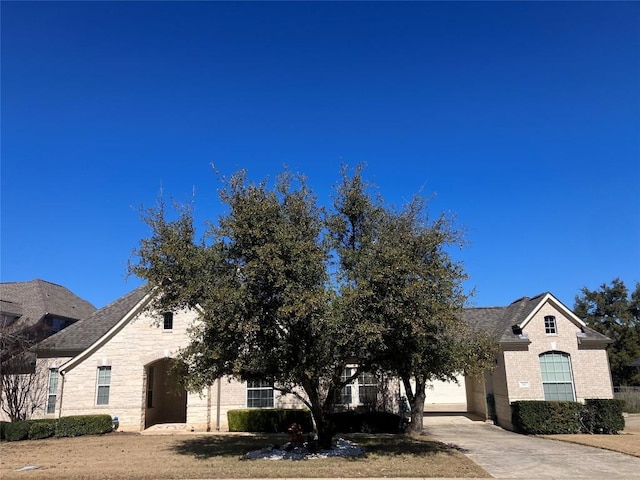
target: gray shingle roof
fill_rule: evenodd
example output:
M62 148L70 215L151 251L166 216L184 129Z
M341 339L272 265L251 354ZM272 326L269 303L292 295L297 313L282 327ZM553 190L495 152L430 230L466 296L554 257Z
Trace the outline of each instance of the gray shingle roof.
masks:
M26 282L6 282L0 283L0 306L2 313L11 314L21 314L15 324L15 328L26 328L34 326L47 314L57 317L74 320L83 319L97 310L92 304L76 295L65 287L39 279Z
M475 330L489 333L500 343L529 343L528 339L520 335L514 326L521 327L523 322L539 304L547 294L547 292L531 297L523 297L504 307L468 308L463 311L463 319L472 326ZM584 343L593 342L600 343L610 341L607 337L588 327L583 327L583 331L580 336L580 341Z
M39 354L56 352L57 353L74 354L83 351L104 335L114 326L142 300L151 289L148 285L143 285L83 319L40 342L35 349Z

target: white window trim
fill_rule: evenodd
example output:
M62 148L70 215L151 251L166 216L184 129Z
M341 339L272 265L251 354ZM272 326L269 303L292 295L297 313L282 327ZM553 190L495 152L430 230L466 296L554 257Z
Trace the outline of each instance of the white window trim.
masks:
M102 366L98 366L96 372L96 386L95 405L98 407L108 407L111 399L111 381L112 367L109 365L104 365ZM98 403L100 387L107 387L108 390L107 401L106 403ZM109 383L100 383L100 373L101 369L108 369L109 373Z
M47 387L47 400L45 408L45 414L50 415L55 414L57 403L57 396L59 377L59 372L57 368L49 368L49 377ZM52 376L55 371L55 388L52 393ZM53 406L52 411L49 411L50 401L53 396Z
M273 385L265 385L254 387L249 385L253 382L246 382L246 404L247 408L273 408L275 405L275 390ZM271 402L271 406L249 406L249 390L256 391L262 391L271 390L272 394ZM265 383L267 382L262 382L256 381L256 383Z
M568 364L570 381L545 381L542 372L541 366L540 365L541 373L541 377L543 389L543 396L544 394L544 384L568 384L570 383L572 391L572 400L566 400L569 401L576 401L576 392L572 366L571 356L569 353L556 350L551 351L544 352L539 355L539 364L541 359L544 355L553 354L558 354L562 356L567 358ZM547 400L545 394L545 401Z
M557 318L552 315L548 315L544 317L544 321L545 333L548 336L556 336L558 335L558 331ZM551 332L547 331L549 330L553 330Z
M345 398L344 391L347 387L350 391L351 402L343 402L338 405L350 408L367 405L361 398L361 389L368 387L375 387L378 394L380 390L380 379L376 376L372 374L376 381L376 383L364 383L363 380L365 375L370 375L370 372L360 372L358 376L355 378L341 390L341 401ZM341 378L343 381L352 375L357 367L353 366L349 366L345 368L346 372L343 371Z
M162 324L164 333L169 333L173 332L174 324L174 316L173 312L164 312L163 315L163 322ZM166 324L167 322L166 318L170 315L171 328L166 328Z

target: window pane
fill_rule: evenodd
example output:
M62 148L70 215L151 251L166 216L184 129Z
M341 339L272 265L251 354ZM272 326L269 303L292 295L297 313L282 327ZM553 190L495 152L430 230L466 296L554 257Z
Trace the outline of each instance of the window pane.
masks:
M364 372L359 375L358 379L358 383L359 391L358 389L359 401L360 404L375 404L377 399L377 378L373 373Z
M56 394L57 392L58 378L58 370L56 369L51 369L50 372L48 393L51 394Z
M111 371L111 367L99 367L98 372L98 383L101 384L108 384L110 383Z
M376 403L377 395L377 387L373 386L359 386L359 400L361 404L372 404Z
M351 385L347 385L342 389L341 394L341 403L344 404L351 404L352 402L352 387Z
M109 401L109 387L107 386L99 386L98 388L97 405L108 405Z
M47 414L51 414L55 413L56 399L56 395L49 395L47 401L47 407L46 412Z
M539 356L545 400L550 401L575 401L569 355L561 352L549 352Z

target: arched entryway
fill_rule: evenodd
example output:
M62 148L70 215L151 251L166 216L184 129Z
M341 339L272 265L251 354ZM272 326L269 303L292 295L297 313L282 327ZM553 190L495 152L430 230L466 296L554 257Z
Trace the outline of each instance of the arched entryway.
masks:
M172 359L168 358L164 358L153 362L145 366L145 429L153 425L163 423L186 423L187 399L187 393L179 384L175 375L170 370Z

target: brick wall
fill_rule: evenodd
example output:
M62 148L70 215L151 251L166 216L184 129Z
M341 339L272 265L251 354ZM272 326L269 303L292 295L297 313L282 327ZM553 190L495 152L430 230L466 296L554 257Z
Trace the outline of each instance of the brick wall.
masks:
M503 352L504 360L504 392L496 393L496 404L500 426L511 428L510 415L510 403L519 400L544 400L544 395L539 355L552 350L569 354L573 377L576 400L583 401L587 398L614 398L607 355L605 348L587 348L578 344L577 334L581 328L563 314L562 310L551 302L546 302L523 329L523 333L527 334L531 343L527 349L516 349ZM544 316L555 316L557 329L557 334L545 334ZM494 386L499 386L500 382L494 382Z
M582 401L587 398L613 398L613 394L607 354L605 348L586 348L578 344L577 334L581 329L550 302L546 302L522 331L528 335L530 342L528 355L524 355L519 352L505 352L505 360L508 366L507 385L511 401L544 399L539 359L540 354L550 351L557 351L569 354L573 375L576 399ZM545 334L544 316L555 316L557 326L557 335Z

